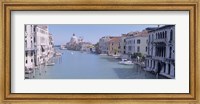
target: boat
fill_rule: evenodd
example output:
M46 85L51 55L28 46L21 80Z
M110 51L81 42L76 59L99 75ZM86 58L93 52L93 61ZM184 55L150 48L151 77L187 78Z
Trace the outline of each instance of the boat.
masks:
M67 49L65 45L61 45L60 48L60 50L66 50Z
M100 54L100 56L109 56L106 54Z
M117 59L120 58L120 55L113 55L112 54L113 58Z
M126 59L122 59L122 60L118 62L119 64L128 65L133 65L134 63L133 62Z
M48 63L47 66L52 66L56 63Z
M56 52L55 55L57 56L61 56L62 54L63 53Z

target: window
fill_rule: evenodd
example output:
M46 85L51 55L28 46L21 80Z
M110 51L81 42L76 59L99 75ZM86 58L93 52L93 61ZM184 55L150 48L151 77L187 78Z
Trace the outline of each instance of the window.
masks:
M154 34L152 34L152 40L154 40Z
M138 45L137 50L137 52L140 52L140 47Z
M27 58L28 54L28 53L26 52L25 54Z
M146 53L147 51L147 46L146 48Z
M165 38L167 38L167 31L165 31Z
M171 29L170 34L170 41L174 40L173 39L173 31Z
M157 38L157 32L156 34L156 40Z
M34 38L34 42L37 42L35 40L35 36Z
M33 62L33 59L31 59L31 62Z
M27 40L25 40L25 47L27 47Z
M149 40L151 40L151 35L149 35Z
M137 44L140 44L140 39L138 39L137 42Z
M170 68L171 70L170 66L171 67L169 63L168 65L168 74L170 74Z
M35 32L37 32L36 29L35 25L33 28L34 33Z
M165 38L165 34L163 30L163 38Z
M128 46L128 50L131 51L131 46Z
M27 59L26 62L27 64Z
M170 52L169 50L170 53L169 58L171 58L172 47L170 47Z

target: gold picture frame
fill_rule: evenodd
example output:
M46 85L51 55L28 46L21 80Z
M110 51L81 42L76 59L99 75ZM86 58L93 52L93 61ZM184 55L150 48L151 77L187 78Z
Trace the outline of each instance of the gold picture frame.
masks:
M199 53L200 55L200 50L199 45L200 37L198 36L200 32L199 26L200 14L200 0L148 0L150 1L142 0L81 0L76 0L72 1L68 0L57 0L57 3L53 0L45 0L41 1L29 0L3 0L1 3L1 17L0 21L1 25L0 40L0 74L1 88L0 99L1 103L34 103L40 103L42 100L42 103L125 103L141 103L139 104L148 103L156 104L159 103L186 103L191 104L196 103L200 103L199 98L200 98L199 85L199 76L200 74L198 60L200 60ZM162 11L189 11L190 39L190 58L189 62L190 66L190 73L189 77L190 81L190 93L186 94L139 94L112 94L114 93L106 94L58 94L30 94L16 94L11 93L11 31L11 11L23 11L25 10L36 11L45 10L45 11L74 10L110 10L117 11L115 10L126 11L136 10L145 11Z

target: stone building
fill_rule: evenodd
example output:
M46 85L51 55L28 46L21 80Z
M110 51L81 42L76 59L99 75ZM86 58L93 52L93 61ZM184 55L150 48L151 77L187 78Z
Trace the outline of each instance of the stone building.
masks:
M52 56L53 58L54 51L53 44L54 46L53 41L52 34L50 34L48 30L48 26L46 25L25 25L25 69L27 70L32 69L41 64L46 63Z
M110 41L112 37L108 36L105 36L99 39L99 50L101 54L108 54L108 53L109 49L108 51L109 45L109 41Z
M149 71L153 71L154 72L165 76L169 78L175 78L175 25L166 25L159 27L151 31L149 31L148 44L148 56L147 54L145 65L146 63L146 68L145 70Z
M81 46L80 48L80 43L84 42L83 41L83 38L81 37L77 37L74 33L73 35L68 43L66 43L66 48L70 50L78 50L76 51L80 50Z
M125 40L127 36L127 34L122 34L122 36L120 38L120 55L122 55L126 53L126 50L125 52L126 48L126 41Z
M33 69L36 65L36 59L37 61L36 56L37 51L36 42L36 36L33 29L34 26L32 25L25 25L25 30L24 34L25 32L25 37L24 42L25 40L24 44L25 52L25 69L28 70Z

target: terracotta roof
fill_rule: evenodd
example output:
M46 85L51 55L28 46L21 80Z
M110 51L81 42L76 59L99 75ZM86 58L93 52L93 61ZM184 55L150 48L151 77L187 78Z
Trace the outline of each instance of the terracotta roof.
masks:
M110 41L111 42L116 42L120 41L120 38L122 37L112 37Z
M140 32L133 37L144 37L148 36L148 31L146 30L142 30L144 31Z

